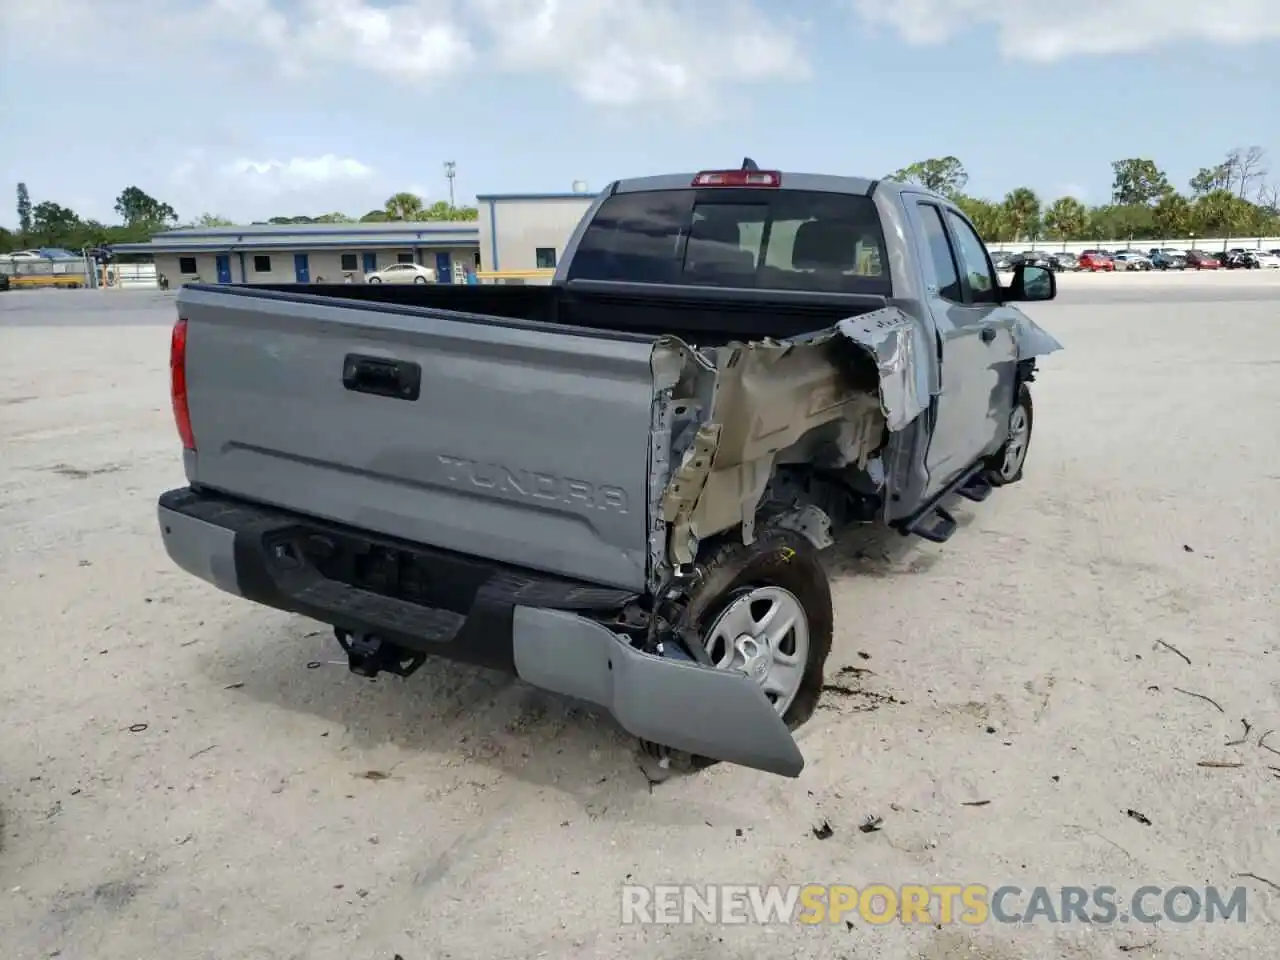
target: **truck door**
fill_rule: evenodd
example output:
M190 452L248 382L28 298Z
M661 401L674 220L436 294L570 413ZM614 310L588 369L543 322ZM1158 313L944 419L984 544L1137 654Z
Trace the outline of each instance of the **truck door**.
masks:
M935 418L926 459L929 481L928 494L934 493L979 459L999 448L1007 433L1007 420L1012 407L1016 352L1014 312L998 302L998 280L985 247L972 226L948 207L922 198L907 203L916 226L918 253L926 271L925 294L940 339L940 392L936 400Z

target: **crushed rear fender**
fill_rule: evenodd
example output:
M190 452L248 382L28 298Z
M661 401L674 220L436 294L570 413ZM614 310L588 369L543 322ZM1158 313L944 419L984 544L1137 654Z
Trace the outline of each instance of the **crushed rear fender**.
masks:
M928 334L915 318L894 306L845 320L816 337L731 343L716 351L700 374L682 379L672 403L695 403L708 396L710 409L683 451L662 496L660 515L670 528L667 561L677 566L693 562L699 540L740 525L745 543L753 542L755 513L780 456L802 461L821 447L827 457L834 446L841 461L830 466L855 465L864 468L883 443L885 431L902 431L928 407L931 397Z

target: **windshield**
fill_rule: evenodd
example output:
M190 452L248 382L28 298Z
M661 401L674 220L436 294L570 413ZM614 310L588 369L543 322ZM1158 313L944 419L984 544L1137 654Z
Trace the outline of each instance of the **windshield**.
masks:
M570 264L568 279L885 295L891 294L883 232L874 202L867 196L792 190L731 189L649 191L617 194L606 200L590 223Z

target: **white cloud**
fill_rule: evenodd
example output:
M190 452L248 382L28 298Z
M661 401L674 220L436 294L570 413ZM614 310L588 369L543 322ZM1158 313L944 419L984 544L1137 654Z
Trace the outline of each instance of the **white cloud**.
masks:
M188 77L249 69L337 85L348 68L387 78L423 92L425 83L467 71L495 68L560 76L577 95L590 102L614 105L710 99L721 89L740 83L802 79L810 74L797 26L763 11L754 0L388 0L148 0L148 17L138 18L136 0L44 0L39 4L0 0L0 32L30 37L31 53L79 66L116 63L179 64Z
M718 89L734 83L808 78L810 71L794 27L762 12L751 0L471 0L491 38L493 59L508 69L548 72L561 75L582 99L598 104L619 105L661 101L708 101Z
M247 36L276 54L280 68L296 75L329 66L348 65L407 81L420 81L457 72L472 61L474 53L470 40L451 15L451 5L441 0L414 0L386 6L355 0L305 0L287 16L273 0L211 0L221 23L237 23Z
M241 158L226 164L221 171L225 176L255 191L275 194L345 183L367 181L373 177L374 169L357 160L326 154L318 157L297 157L286 160L253 160Z
M1184 41L1222 45L1246 45L1280 37L1280 23L1276 0L1234 0L1216 7L1199 0L979 0L852 0L854 9L864 21L893 29L908 42L923 46L939 44L964 31L977 29L995 32L1001 53L1007 58L1048 63L1078 55L1138 52Z

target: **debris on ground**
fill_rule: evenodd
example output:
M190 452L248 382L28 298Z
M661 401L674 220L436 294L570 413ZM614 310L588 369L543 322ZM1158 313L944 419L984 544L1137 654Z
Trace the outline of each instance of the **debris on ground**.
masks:
M884 820L880 817L875 815L869 815L859 827L860 832L867 833L875 832L881 829Z
M1162 639L1157 638L1155 642L1176 654L1184 660L1189 665L1193 664L1192 663L1191 659L1179 649L1173 645Z
M1225 713L1224 708L1215 700L1205 695L1201 694L1178 687L1172 687L1173 690L1182 694L1202 700L1212 705L1221 713Z
M1246 719L1242 718L1241 722L1244 728L1243 734L1241 738L1234 740L1230 740L1226 742L1225 746L1232 746L1241 745L1247 742L1253 726Z
M1127 809L1125 812L1127 816L1146 826L1152 825L1152 821L1142 813L1133 809Z
M833 836L834 831L828 821L823 820L821 824L812 828L812 832L815 837L820 840L825 840Z
M1202 760L1197 763L1197 766L1207 768L1239 768L1244 766L1243 762L1227 761L1222 761Z

